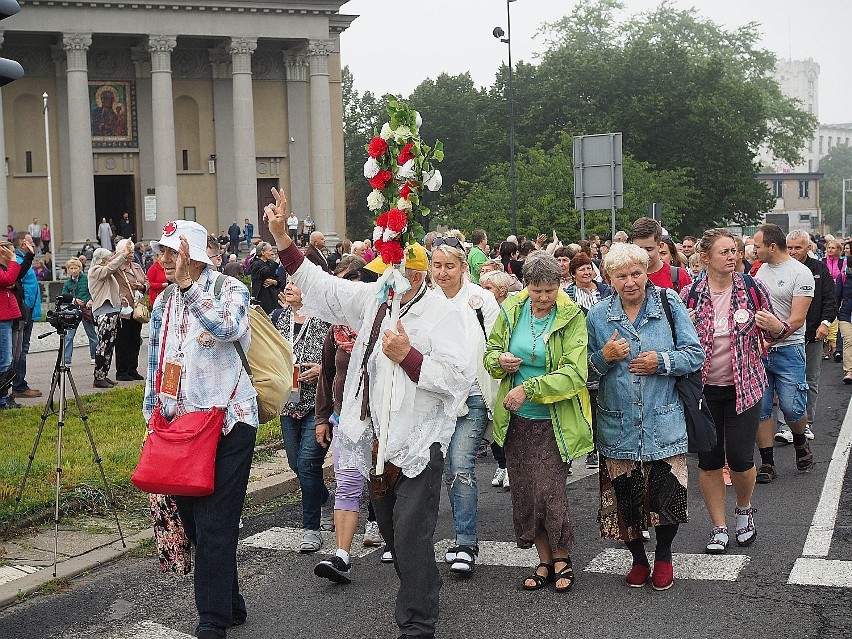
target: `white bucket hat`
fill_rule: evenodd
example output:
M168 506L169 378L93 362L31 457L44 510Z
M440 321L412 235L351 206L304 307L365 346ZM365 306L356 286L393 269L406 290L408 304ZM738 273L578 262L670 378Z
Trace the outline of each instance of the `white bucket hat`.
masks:
M151 242L151 249L156 253L161 253L161 246L166 246L178 252L180 245L180 237L184 236L187 240L189 247L190 259L210 265L214 264L206 253L208 232L205 228L196 222L183 220L169 221L163 228L163 234L160 240Z

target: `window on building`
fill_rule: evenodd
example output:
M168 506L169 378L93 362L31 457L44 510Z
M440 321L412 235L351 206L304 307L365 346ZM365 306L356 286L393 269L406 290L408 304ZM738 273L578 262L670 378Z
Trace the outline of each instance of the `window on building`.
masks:
M809 180L799 180L799 198L804 199L809 199L810 195Z
M783 180L773 180L772 185L772 192L774 197L779 199L783 198Z
M827 150L828 148L829 152L832 147L832 136L828 136L827 143Z
M808 113L813 114L813 105L814 104L810 103L808 105Z
M33 173L32 151L25 151L25 173Z
M851 138L847 137L845 139L845 145L848 146L849 146L850 139Z
M808 151L812 153L813 151L813 139L810 139L808 142Z
M189 170L189 156L188 149L182 149L182 170L187 171Z
M824 138L825 137L821 136L819 138L819 154L822 155L823 153L823 144Z
M813 171L813 161L814 160L810 159L808 161L808 171L811 172Z
M799 221L802 222L810 222L812 216L808 213L801 213L799 216Z

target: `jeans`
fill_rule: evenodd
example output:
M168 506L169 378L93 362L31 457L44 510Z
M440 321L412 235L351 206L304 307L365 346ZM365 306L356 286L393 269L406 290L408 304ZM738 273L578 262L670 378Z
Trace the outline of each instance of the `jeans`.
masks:
M319 445L316 440L315 421L315 414L311 412L301 418L284 415L280 417L281 430L289 466L298 477L302 494L303 526L304 530L320 530L321 507L329 499L329 492L324 483L322 466L328 450Z
M474 395L467 398L468 414L457 419L456 427L448 448L443 475L455 521L456 541L458 545L477 546L477 522L478 494L475 470L476 455L487 423L487 412L482 396Z
M766 420L772 416L774 397L777 391L778 405L788 424L796 423L805 416L808 396L808 385L806 379L805 352L804 344L794 344L785 346L770 348L768 353L763 359L767 375L767 387L764 392L761 405L760 420Z
M26 360L30 345L30 341L33 327L33 321L31 317L25 323L22 319L18 321L18 327L13 330L18 334L15 338L17 341L17 349L15 364L15 375L12 387L13 392L25 392L29 387L26 381ZM33 312L30 309L29 314Z
M808 424L813 424L814 420L818 396L824 341L816 341L805 345L806 364L806 379L808 386L807 412Z
M0 323L0 377L9 370L12 362L12 320L2 320ZM7 401L5 389L0 389L0 405L5 405Z
M435 442L430 446L430 460L424 470L414 478L401 475L390 493L382 499L372 501L379 529L394 558L394 566L400 582L395 609L395 618L402 634L415 637L434 637L439 610L439 596L442 580L436 562L433 539L440 500L440 486L444 462L439 443Z
M223 630L232 626L234 620L245 616L245 603L238 587L236 559L240 518L245 498L257 430L250 425L238 421L227 436L221 438L216 452L214 493L205 497L174 497L188 538L195 547L195 572L194 579L195 601L199 618L198 628Z
M85 331L88 339L90 359L95 359L98 340L94 323L80 322ZM72 360L74 346L73 343L77 328L67 330L65 345L64 356L65 362L70 364Z

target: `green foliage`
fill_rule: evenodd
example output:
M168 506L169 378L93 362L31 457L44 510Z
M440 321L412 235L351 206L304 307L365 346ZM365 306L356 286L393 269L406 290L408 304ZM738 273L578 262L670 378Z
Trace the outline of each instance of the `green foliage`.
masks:
M829 152L820 162L820 172L825 173L820 183L820 203L822 210L823 222L833 229L840 229L842 214L842 188L844 179L852 179L852 147L843 145L832 148ZM852 193L847 193L847 229L852 221Z

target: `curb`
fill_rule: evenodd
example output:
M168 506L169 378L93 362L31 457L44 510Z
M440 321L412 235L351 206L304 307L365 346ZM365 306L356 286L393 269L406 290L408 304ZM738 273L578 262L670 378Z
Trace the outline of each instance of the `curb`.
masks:
M47 566L33 573L0 585L0 609L13 605L20 599L36 591L49 582L61 579L69 579L121 558L124 554L133 550L145 541L153 537L153 528L149 528L125 538L126 547L122 547L120 540L95 548L80 555L56 563L56 578L52 573L51 566ZM299 489L298 478L291 472L284 472L250 483L247 492L247 498L251 498L254 505L262 504L295 491ZM333 464L330 458L323 464L323 474L326 479L333 477Z

